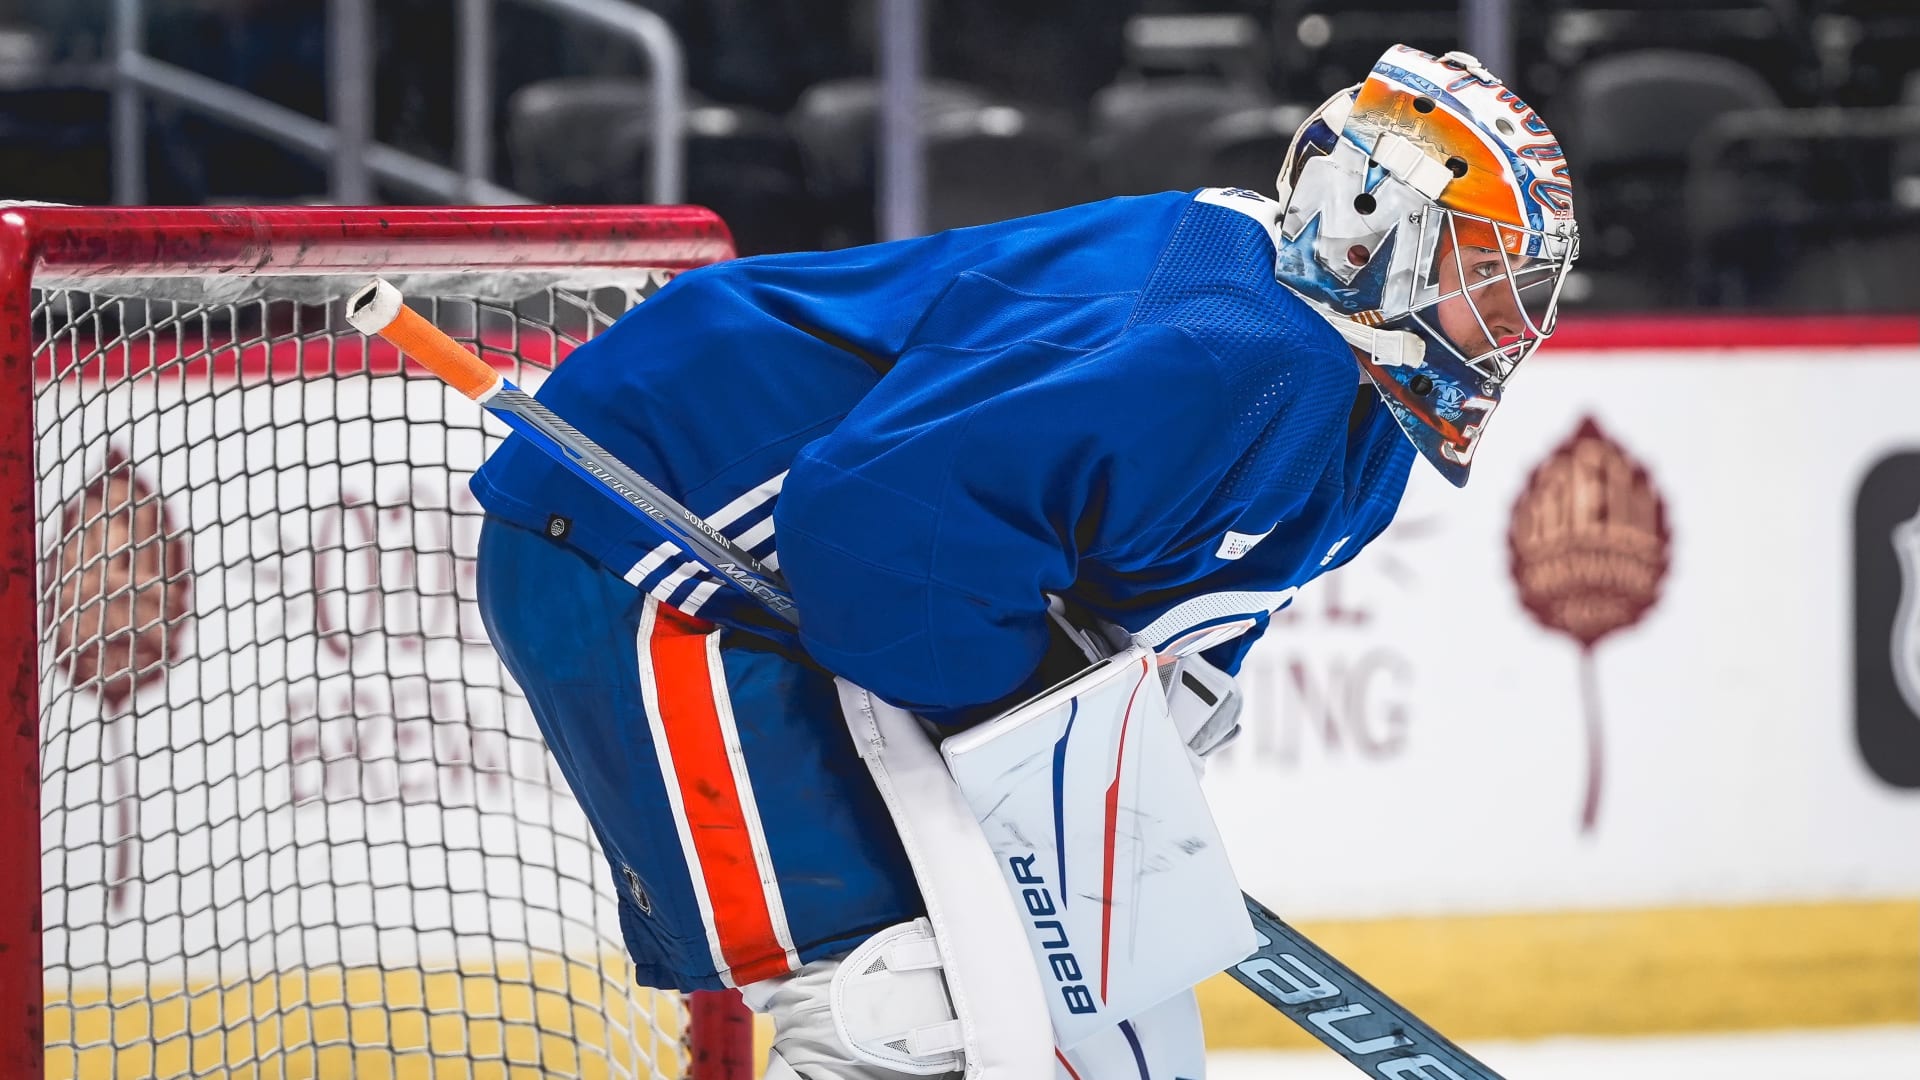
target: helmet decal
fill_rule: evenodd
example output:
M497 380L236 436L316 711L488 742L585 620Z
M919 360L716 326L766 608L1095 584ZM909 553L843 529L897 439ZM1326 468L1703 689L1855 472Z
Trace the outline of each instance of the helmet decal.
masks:
M1439 58L1399 45L1382 57L1364 82L1329 99L1297 131L1278 180L1282 215L1275 231L1277 278L1318 308L1352 345L1407 436L1451 482L1464 484L1479 435L1519 363L1552 333L1561 286L1579 248L1565 154L1537 113L1468 54L1454 52Z

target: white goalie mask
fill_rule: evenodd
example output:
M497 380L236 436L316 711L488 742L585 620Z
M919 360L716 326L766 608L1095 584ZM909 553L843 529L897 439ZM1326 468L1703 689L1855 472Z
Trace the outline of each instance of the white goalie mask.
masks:
M1470 56L1455 52L1439 58L1398 45L1383 56L1364 82L1329 99L1297 131L1277 183L1284 208L1277 235L1276 277L1314 305L1350 342L1407 436L1452 483L1464 485L1478 439L1517 365L1553 333L1561 286L1579 250L1564 152L1539 116Z

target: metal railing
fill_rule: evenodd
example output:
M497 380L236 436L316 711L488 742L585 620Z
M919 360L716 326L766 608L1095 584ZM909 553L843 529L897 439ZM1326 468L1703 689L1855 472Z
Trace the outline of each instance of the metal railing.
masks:
M454 169L374 141L374 57L372 0L328 0L328 121L322 121L145 54L146 0L114 0L110 39L114 85L112 120L113 196L118 204L133 205L146 202L146 100L150 95L176 103L328 164L331 201L345 206L372 203L376 179L415 196L448 202L527 203L526 196L492 182L493 122L492 19L495 0L459 0ZM652 11L615 0L511 0L565 19L595 26L632 42L647 59L653 116L650 197L657 204L677 203L683 199L684 163L685 69L681 45L668 24Z
M924 0L880 0L876 13L881 92L879 114L877 195L880 236L888 240L917 236L925 231L926 209L925 155L920 98L924 72L925 24Z

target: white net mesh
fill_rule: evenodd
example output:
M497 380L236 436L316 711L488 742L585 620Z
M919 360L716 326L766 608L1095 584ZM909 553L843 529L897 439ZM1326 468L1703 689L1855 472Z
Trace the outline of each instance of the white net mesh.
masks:
M473 592L479 513L466 481L505 430L433 379L409 378L347 328L337 300L359 283L304 279L294 294L263 278L240 290L227 278L218 296L115 286L116 297L55 288L34 296L41 577L42 816L48 1075L83 1077L676 1077L685 1070L679 999L633 988L606 868L519 695L485 641ZM457 338L477 343L522 386L665 278L654 274L595 290L513 283L516 301L437 284L410 302Z

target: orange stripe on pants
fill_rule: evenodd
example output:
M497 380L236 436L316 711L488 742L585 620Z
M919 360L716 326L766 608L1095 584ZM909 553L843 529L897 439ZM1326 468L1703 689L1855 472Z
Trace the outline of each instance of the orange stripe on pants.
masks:
M727 692L723 684L716 688L708 657L708 640L714 625L684 615L665 604L659 604L649 648L657 682L659 709L699 867L692 869L703 875L722 956L737 986L789 971L785 950L778 941L754 855L752 837L736 786L714 695Z

